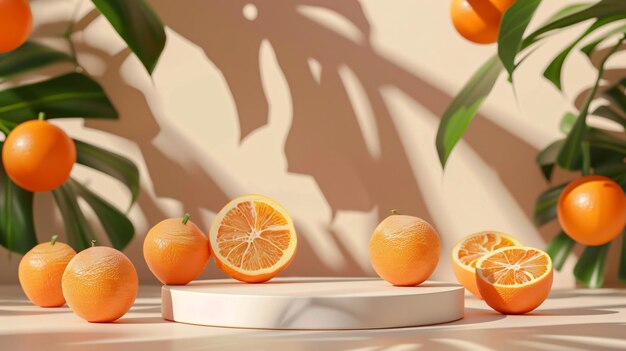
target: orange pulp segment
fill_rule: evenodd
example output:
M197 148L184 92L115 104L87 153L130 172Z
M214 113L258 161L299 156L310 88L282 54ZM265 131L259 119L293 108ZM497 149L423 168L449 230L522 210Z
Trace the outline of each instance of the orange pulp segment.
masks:
M294 256L297 244L296 232L292 221L285 208L273 200L261 195L247 195L233 200L219 212L211 228L210 233L211 247L219 267L230 276L236 279L247 282L262 282L270 279L288 266Z
M468 236L460 240L455 246L452 251L453 269L458 281L476 297L482 298L476 285L475 272L476 263L479 259L497 249L510 246L521 246L521 243L516 239L506 234L493 231L483 231Z
M479 260L476 265L476 280L477 286L486 303L495 310L505 314L520 314L530 312L543 303L550 293L553 279L553 269L552 262L548 254L540 250L529 247L506 247L495 251Z
M529 283L544 276L551 268L551 261L549 257L545 252L532 248L517 247L495 252L484 258L481 262L480 268L477 272L483 280L495 285L503 285L507 286L514 285L521 285Z

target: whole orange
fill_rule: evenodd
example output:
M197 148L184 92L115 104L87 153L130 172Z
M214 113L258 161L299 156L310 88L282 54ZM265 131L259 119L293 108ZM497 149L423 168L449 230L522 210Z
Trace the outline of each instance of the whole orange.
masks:
M143 252L147 265L151 271L163 284L174 285L185 285L194 279L203 271L210 256L209 239L193 222L189 221L189 217L187 213L184 218L172 218L161 221L150 230L144 239Z
M64 243L56 241L57 237L55 234L50 242L43 243L34 247L23 256L19 264L18 273L20 284L25 294L32 303L42 307L56 307L64 305L65 301L62 291L62 279L63 273L67 265L76 253L70 246Z
M450 10L450 15L454 26L458 32L466 39L475 43L484 44L493 43L497 41L499 28L502 16L506 11L516 0L452 0Z
M120 318L133 306L138 290L138 278L134 265L124 254L117 250L107 247L92 247L78 253L68 264L62 278L63 295L72 311L82 318L90 322L111 322Z
M391 284L398 286L415 286L428 279L435 269L438 263L440 254L440 238L435 229L427 222L420 218L406 215L393 214L382 221L375 230L370 240L370 247L369 252L372 265L379 276Z
M607 177L594 175L581 177L570 182L560 194L557 207L557 216L562 229L574 240L585 245L603 245L615 239L622 231L626 224L626 196L619 184Z
M31 33L32 29L32 15L28 0L0 0L0 53L4 53L15 49L22 45L27 40Z
M3 145L2 154L3 165L10 179L22 188L34 192L41 192L53 190L63 184L68 178L76 159L76 147L72 139L60 128L42 120L30 120L19 125L9 133Z

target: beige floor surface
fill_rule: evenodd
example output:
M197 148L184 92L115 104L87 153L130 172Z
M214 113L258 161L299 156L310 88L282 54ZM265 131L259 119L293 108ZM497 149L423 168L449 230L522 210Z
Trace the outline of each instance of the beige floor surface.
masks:
M626 290L612 289L588 290L584 289L554 290L548 300L532 314L519 316L504 316L490 310L483 302L471 297L466 297L466 314L464 319L451 323L425 327L361 331L293 331L251 330L205 327L168 322L160 317L160 288L155 286L142 286L135 305L129 313L117 322L108 324L90 324L78 318L67 307L46 309L31 305L17 286L0 286L0 349L14 351L29 350L79 350L83 351L114 350L152 351L163 350L339 350L370 351L451 350L564 350L568 351L587 350L626 350Z

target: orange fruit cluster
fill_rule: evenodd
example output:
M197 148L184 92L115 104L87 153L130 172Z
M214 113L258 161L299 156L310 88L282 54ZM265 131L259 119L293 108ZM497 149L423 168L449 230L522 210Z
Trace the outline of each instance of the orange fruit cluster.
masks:
M57 241L56 234L50 242L37 245L24 255L19 265L19 280L23 290L31 302L42 307L59 307L67 303L71 310L82 318L90 322L111 322L120 318L130 309L134 302L138 291L138 278L134 265L124 254L112 248L106 247L92 247L77 254L69 245Z
M453 24L458 33L466 39L472 42L480 44L487 44L496 42L498 38L498 33L501 20L504 13L516 0L452 0L450 8L450 16Z
M551 289L553 276L552 262L548 254L538 249L523 246L517 239L502 233L490 231L485 231L470 235L460 240L452 250L452 265L458 281L469 291L477 297L485 300L488 305L498 312L505 314L520 314L530 312L539 306L547 297Z
M452 251L452 267L457 280L475 296L482 299L482 297L478 289L475 277L475 272L476 264L480 258L500 248L510 246L521 246L521 243L516 239L503 233L492 231L484 231L466 237L457 243Z
M218 213L211 226L208 239L197 226L190 221L187 214L184 218L168 219L154 226L149 232L144 241L144 257L152 273L164 284L177 285L185 285L197 277L203 270L210 256L214 257L217 265L225 274L237 280L250 283L259 283L269 280L288 267L295 257L297 238L293 221L284 207L270 198L260 195L247 195L232 200Z
M184 285L196 278L203 270L213 251L217 265L228 275L243 282L256 283L267 281L285 269L294 260L297 244L297 238L293 221L283 206L273 200L261 195L247 195L232 200L218 213L209 233L209 238L190 220L188 214L181 218L166 219L153 227L144 239L144 256L151 271L164 284ZM57 307L67 303L72 311L89 322L110 322L119 319L133 306L138 290L138 279L134 264L122 253L110 247L91 247L77 254L70 246L56 241L56 235L50 242L37 245L22 258L19 267L20 284L30 301L42 307Z

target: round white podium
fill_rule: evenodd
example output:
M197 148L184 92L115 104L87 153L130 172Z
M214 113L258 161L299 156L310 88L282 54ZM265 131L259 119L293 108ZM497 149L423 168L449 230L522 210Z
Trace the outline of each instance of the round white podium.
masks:
M464 318L464 288L457 284L429 281L415 287L395 287L380 279L366 278L275 278L269 282L260 284L248 284L230 280L217 280L195 281L185 286L162 286L162 315L164 319L177 322L201 325L224 327L274 329L364 329L406 327L444 323Z

